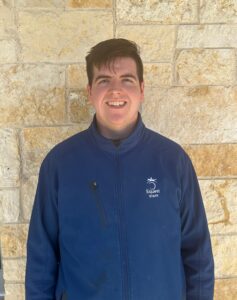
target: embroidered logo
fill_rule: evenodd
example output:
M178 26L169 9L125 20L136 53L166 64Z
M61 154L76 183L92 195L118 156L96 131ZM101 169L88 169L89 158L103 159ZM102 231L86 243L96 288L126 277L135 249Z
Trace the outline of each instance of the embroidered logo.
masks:
M159 197L160 191L160 189L157 189L157 179L155 179L151 177L149 178L148 178L146 182L147 184L146 193L149 197L150 198L154 198Z

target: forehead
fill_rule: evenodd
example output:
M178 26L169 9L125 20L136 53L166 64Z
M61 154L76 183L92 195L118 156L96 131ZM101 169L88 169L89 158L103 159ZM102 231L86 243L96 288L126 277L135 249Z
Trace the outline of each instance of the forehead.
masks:
M110 62L102 65L98 68L95 66L93 67L94 75L103 74L108 74L112 75L113 74L117 74L130 73L136 76L137 76L137 67L135 62L132 58L128 57L124 57L120 58L117 58Z

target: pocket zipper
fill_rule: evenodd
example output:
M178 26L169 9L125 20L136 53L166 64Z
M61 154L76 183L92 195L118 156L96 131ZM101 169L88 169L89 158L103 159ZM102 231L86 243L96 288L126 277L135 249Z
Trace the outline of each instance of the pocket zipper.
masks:
M105 227L107 226L107 222L105 212L103 205L99 196L98 189L98 185L96 181L92 181L90 184L90 186L93 192L95 201L96 202L96 206L98 210L101 224L104 228Z

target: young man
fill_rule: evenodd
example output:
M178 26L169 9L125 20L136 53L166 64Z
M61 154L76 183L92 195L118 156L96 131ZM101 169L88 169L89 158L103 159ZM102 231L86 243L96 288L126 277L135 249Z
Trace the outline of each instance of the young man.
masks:
M205 213L196 175L189 158L179 145L144 127L139 111L144 96L143 67L136 44L124 39L111 39L97 44L86 57L88 81L88 96L96 112L91 126L86 130L57 145L47 156L41 166L37 191L29 229L26 277L26 300L57 300L61 299L78 300L212 300L214 280L212 251Z

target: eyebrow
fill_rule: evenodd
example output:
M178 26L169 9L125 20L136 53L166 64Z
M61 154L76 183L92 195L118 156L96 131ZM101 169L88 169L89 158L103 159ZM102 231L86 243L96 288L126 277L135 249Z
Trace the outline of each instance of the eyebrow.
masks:
M100 74L102 75L98 75L95 79L95 83L96 82L101 79L108 79L112 78L112 76L106 75ZM137 80L137 77L130 73L126 73L128 74L124 74L119 77L124 78L129 78L127 77L132 78L136 80Z

